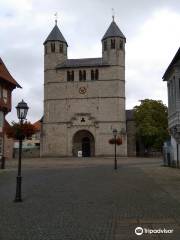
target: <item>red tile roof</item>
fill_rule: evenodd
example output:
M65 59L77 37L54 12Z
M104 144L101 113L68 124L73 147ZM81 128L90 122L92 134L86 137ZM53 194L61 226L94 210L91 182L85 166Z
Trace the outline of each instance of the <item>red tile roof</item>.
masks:
M40 131L41 129L41 123L42 122L38 121L33 124L37 131Z
M1 78L6 81L13 85L15 86L13 87L16 87L21 88L21 87L11 75L5 65L1 58L0 59L0 78Z

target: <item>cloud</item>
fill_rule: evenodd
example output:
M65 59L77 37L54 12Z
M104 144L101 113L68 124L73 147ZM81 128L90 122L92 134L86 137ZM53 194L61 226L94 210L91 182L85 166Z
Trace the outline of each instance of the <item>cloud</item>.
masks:
M131 108L138 103L138 100L146 98L159 99L163 100L163 102L167 104L167 96L166 83L162 81L162 76L176 52L179 47L180 29L176 27L177 23L180 22L180 14L168 9L161 9L155 11L150 18L141 25L137 31L134 37L130 39L127 43L127 64L126 68L127 92L127 107Z
M75 1L65 0L19 0L17 5L17 0L7 0L1 2L0 17L1 43L0 54L14 78L22 85L23 89L16 89L13 93L13 102L12 111L8 116L8 120L17 120L15 107L22 98L31 106L28 117L31 121L35 121L41 117L43 113L43 42L51 30L54 25L54 13L58 11L59 15L58 24L69 45L68 52L69 58L93 57L97 57L101 56L101 39L108 27L111 21L111 8L114 7L116 14L115 20L127 38L126 51L126 96L127 108L131 108L138 103L138 99L148 98L162 99L166 104L166 84L162 82L162 75L177 50L179 46L180 31L177 26L180 19L178 12L180 7L180 3L175 2L171 8L168 0L158 1L152 0L151 2L137 0L133 1L110 0L79 0Z

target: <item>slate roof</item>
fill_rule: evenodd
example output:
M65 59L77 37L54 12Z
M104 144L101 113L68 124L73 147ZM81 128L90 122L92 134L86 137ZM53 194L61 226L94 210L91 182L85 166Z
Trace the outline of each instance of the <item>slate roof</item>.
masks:
M84 58L82 59L69 59L64 62L64 63L57 65L57 69L64 68L68 68L85 67L97 67L108 66L110 65L102 62L102 58Z
M67 44L67 43L64 37L59 29L57 25L56 24L46 39L44 43L45 44L49 41L58 41L63 42Z
M164 82L165 81L167 80L165 79L169 72L172 68L180 59L180 48L179 48L171 62L165 72L162 78Z
M112 21L112 22L109 27L102 39L102 41L110 37L120 37L126 39L124 35L119 28L115 22L116 21Z
M1 58L0 59L0 79L4 80L4 81L8 82L15 87L21 88L21 87L11 75L8 70Z

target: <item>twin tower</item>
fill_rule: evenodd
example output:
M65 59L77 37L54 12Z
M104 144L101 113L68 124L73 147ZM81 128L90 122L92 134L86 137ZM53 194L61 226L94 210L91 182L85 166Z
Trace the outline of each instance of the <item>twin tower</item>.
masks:
M122 140L122 145L117 147L117 154L121 156L127 156L127 150L126 122L125 107L125 45L126 39L114 20L113 20L102 39L102 58L68 59L68 46L67 42L56 24L44 43L44 115L42 129L41 156L52 156L56 157L63 156L81 156L85 157L98 156L110 156L114 154L114 147L108 141L113 138L113 129L117 129L118 135Z

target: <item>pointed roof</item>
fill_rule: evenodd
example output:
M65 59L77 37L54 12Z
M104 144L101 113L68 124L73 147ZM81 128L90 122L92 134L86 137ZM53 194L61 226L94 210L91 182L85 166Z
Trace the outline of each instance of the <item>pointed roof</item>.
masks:
M120 37L126 39L125 37L115 22L116 21L112 21L108 29L102 39L102 41L110 37Z
M15 89L15 87L22 88L11 75L8 70L1 58L0 59L0 79L4 80L5 81L10 83Z
M179 63L180 57L180 48L179 48L171 62L165 72L162 78L164 82L165 80L166 82L166 76L167 78L168 74L171 70L175 64Z
M46 39L44 43L45 44L49 41L58 41L66 43L68 45L64 37L58 27L56 23L54 27Z

